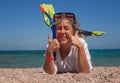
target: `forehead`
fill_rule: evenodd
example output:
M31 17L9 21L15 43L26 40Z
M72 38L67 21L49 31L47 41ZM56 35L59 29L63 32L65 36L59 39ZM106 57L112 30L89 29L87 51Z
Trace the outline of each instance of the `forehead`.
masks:
M55 26L62 25L66 25L64 24L71 26L72 26L72 24L69 20L65 19L61 19L60 21L55 24Z
M68 30L68 29L73 31L73 27L72 26L69 22L68 20L63 20L54 27L57 29L63 29L61 28L66 29Z

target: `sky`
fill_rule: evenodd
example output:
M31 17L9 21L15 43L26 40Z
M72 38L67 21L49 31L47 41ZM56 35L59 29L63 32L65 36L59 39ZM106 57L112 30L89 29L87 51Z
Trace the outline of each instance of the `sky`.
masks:
M44 50L46 49L46 45L48 41L47 35L49 32L52 36L51 29L44 23L42 13L39 7L40 4L44 3L48 4L52 4L54 6L55 12L71 12L75 14L77 19L78 20L80 24L79 28L84 30L91 31L102 31L107 32L103 35L98 37L86 37L85 40L87 41L89 49L119 49L120 47L120 36L119 38L120 32L120 0L0 0L0 50Z

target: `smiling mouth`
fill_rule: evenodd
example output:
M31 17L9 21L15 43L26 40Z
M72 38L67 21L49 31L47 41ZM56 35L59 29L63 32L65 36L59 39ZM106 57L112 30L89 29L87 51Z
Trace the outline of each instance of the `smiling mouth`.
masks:
M64 41L68 38L64 37L59 37L60 42L61 41Z

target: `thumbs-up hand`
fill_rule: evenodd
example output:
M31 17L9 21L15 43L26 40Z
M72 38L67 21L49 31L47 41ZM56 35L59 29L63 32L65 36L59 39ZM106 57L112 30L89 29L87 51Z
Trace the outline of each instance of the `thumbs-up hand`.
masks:
M76 46L76 47L80 47L83 46L82 42L78 39L78 31L75 31L74 37L73 35L71 38L71 40L72 44Z
M60 47L60 45L57 39L52 39L50 34L48 34L48 43L49 43L48 47L48 51L53 52L59 49Z

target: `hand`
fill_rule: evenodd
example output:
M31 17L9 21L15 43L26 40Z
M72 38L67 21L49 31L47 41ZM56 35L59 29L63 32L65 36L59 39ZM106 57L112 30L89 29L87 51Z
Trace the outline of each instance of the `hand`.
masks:
M82 42L78 39L78 31L75 31L75 35L71 37L71 40L72 44L76 46L77 47L82 47L83 46Z
M52 39L49 33L48 36L48 43L49 41L48 50L49 52L53 52L59 49L60 47L60 45L57 39Z

